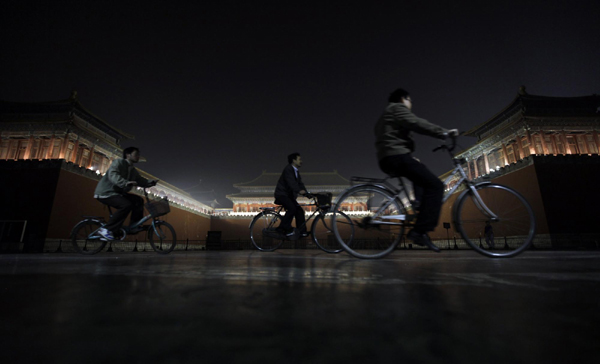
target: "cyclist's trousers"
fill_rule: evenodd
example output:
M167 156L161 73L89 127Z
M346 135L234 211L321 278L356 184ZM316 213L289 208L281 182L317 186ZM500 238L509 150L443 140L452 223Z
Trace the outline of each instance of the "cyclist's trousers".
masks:
M282 217L279 227L285 231L286 233L292 231L292 227L291 224L294 217L296 218L296 227L304 231L306 230L306 227L301 226L305 223L305 214L303 209L299 205L297 201L285 196L278 195L276 198L275 203L283 206L287 213Z
M438 223L440 214L444 190L444 186L440 179L427 169L425 165L413 158L411 154L404 154L385 157L379 162L380 169L391 176L399 176L404 177L412 182L416 198L420 203L419 213L415 224L414 231L421 233L425 233L434 230Z
M131 194L126 194L122 195L113 196L106 198L99 198L98 200L102 203L115 208L116 209L105 227L107 229L115 233L117 233L121 228L129 213L131 212L131 217L130 222L133 223L138 222L143 216L143 207L144 201L142 197Z

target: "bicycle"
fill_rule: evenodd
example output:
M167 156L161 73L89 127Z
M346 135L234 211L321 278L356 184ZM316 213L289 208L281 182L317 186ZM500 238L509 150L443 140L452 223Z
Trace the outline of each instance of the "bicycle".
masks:
M251 241L258 250L268 252L273 251L280 247L287 240L297 240L299 237L299 231L317 214L311 226L311 231L307 232L311 237L313 242L322 250L329 253L338 253L343 250L333 233L331 225L332 217L331 203L332 197L332 193L316 193L306 195L309 199L313 200L314 204L300 204L300 206L316 206L316 210L308 217L303 225L297 227L293 236L289 237L275 230L282 218L281 213L283 206L271 207L260 207L262 211L255 216L249 225ZM344 218L347 224L351 223L350 217L341 212L337 215Z
M449 177L443 182L446 186L455 176L459 177L458 182L443 195L444 204L462 185L466 188L456 199L452 208L452 215L455 228L470 247L481 254L490 257L512 257L518 255L530 246L535 235L536 222L532 208L523 196L511 188L487 181L476 183L471 182L462 166L467 161L463 158L456 158L453 152L456 147L456 136L448 138L451 142L437 147L432 151L446 150L453 162L454 168ZM334 210L333 221L337 220L337 211L342 211L342 204L352 204L364 209L359 216L352 218L352 239L348 239L348 229L337 229L344 224L333 222L333 226L335 235L343 249L357 258L381 258L392 252L396 248L404 234L405 227L413 226L416 218L415 208L402 178L397 176L389 176L383 179L353 177L352 182L362 183L345 190L338 200ZM487 221L491 224L494 238L486 239L486 248L480 240L485 227ZM504 236L504 252L494 243ZM401 187L396 187L388 181L398 177Z
M147 232L148 241L154 250L160 254L168 254L176 247L176 234L174 228L168 223L157 218L170 212L169 204L166 197L156 201L151 201L145 187L143 190L146 200L145 206L149 213L137 222L127 227L121 228L121 235L116 240L124 240L128 234L136 234L140 232ZM103 217L99 216L83 216L84 219L75 225L71 233L71 237L72 243L76 251L85 255L93 255L103 250L108 241L98 234L98 230L107 224ZM143 225L147 220L151 220L151 225ZM109 213L112 217L112 211L109 205Z

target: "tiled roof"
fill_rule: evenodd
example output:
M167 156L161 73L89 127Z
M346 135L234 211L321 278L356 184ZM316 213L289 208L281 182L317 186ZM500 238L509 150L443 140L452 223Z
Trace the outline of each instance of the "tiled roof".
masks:
M28 122L28 120L23 120L22 116L30 117L36 115L40 115L47 119L58 116L61 119L67 120L71 113L75 114L86 121L91 123L104 132L118 139L126 138L134 140L134 136L114 127L85 108L78 100L76 96L76 92L74 92L70 99L47 102L12 102L0 100L0 121L8 121L6 122L21 121Z
M490 129L504 122L516 114L520 113L524 116L551 116L556 117L561 116L580 117L600 115L600 96L596 95L583 96L579 97L554 97L531 95L527 94L523 87L516 98L506 107L494 116L485 122L478 125L465 133L468 136L478 136Z

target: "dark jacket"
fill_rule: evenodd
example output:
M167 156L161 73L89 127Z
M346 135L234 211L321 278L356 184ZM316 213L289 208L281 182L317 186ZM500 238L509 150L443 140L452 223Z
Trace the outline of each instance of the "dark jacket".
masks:
M415 115L402 103L390 103L387 107L377 123L374 130L376 138L377 159L381 161L384 157L410 153L414 151L414 142L411 137L411 133L414 132L443 139L447 135L448 130L431 123L425 119L419 118Z
M277 196L286 196L290 198L295 200L301 190L306 190L306 188L302 181L299 171L296 179L295 171L292 165L288 164L284 169L277 183L274 195L277 199Z

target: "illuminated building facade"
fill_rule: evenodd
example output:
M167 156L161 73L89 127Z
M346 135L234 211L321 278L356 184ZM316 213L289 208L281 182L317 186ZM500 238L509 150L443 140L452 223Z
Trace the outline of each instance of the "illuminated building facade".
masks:
M505 108L489 120L466 132L466 136L476 137L478 141L476 145L457 155L466 158L468 162L467 174L473 179L489 175L530 156L587 155L598 155L600 144L600 96L596 95L569 98L559 97L536 96L527 94L523 86L516 98Z
M596 223L597 210L600 205L600 190L597 186L600 175L599 137L600 129L600 96L596 95L577 97L553 97L529 95L522 86L517 96L510 104L490 119L466 132L466 136L477 137L477 144L457 154L457 157L465 158L467 162L463 167L469 176L476 182L487 181L511 186L525 196L534 209L538 225L537 232L539 237L548 237L548 241L555 240L560 236L600 233ZM451 206L458 194L456 192L443 207L440 223L431 237L444 238L447 233L442 227L442 222L451 222ZM453 178L446 186L446 191L453 187L457 180ZM449 172L439 177L445 181Z
M79 166L104 173L115 158L120 158L121 149L119 144L122 139L134 139L130 135L113 127L84 108L77 99L77 95L74 91L69 99L42 103L0 102L1 127L0 160L30 160L61 159Z
M263 170L263 173L255 179L248 182L239 183L234 185L241 192L229 195L226 197L233 202L233 207L230 216L252 216L259 212L261 207L274 207L274 192L281 173L270 173ZM332 192L334 202L336 197L350 185L350 182L345 178L339 175L337 171L323 173L305 172L301 173L302 179L308 191L313 193L322 192ZM308 199L298 196L298 203L309 203ZM314 211L314 207L305 207L305 211ZM355 208L351 206L348 208Z
M122 157L121 140L135 138L112 126L83 107L74 91L69 99L51 102L29 103L0 101L0 188L2 203L0 207L0 227L3 232L11 230L20 222L27 225L16 228L24 231L22 238L26 244L28 239L36 243L27 251L38 251L47 239L63 239L69 236L70 229L80 220L83 214L109 217L103 205L92 198L95 187L114 159ZM173 211L164 219L172 219L179 238L203 239L210 228L210 216L214 213L212 208L192 198L190 194L162 180L158 185L148 189L153 197L168 197ZM142 170L138 169L141 175L148 179L160 179Z

